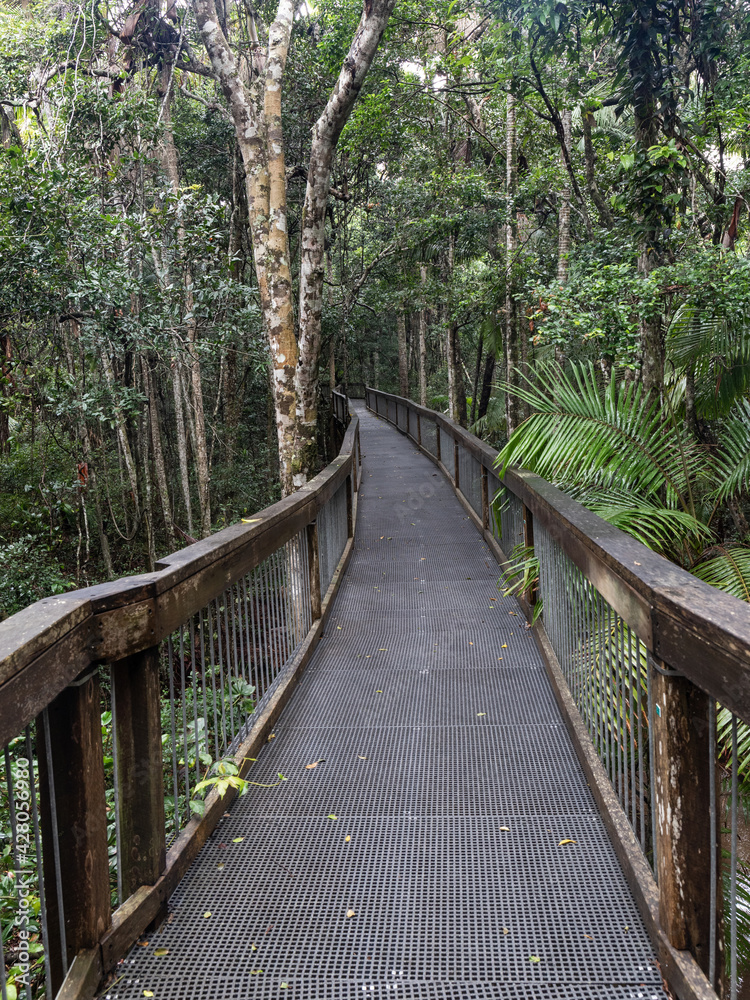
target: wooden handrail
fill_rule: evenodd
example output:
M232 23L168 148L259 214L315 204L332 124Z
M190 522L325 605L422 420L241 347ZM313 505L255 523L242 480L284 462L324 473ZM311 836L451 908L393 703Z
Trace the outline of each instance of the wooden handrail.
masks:
M513 534L528 548L535 548L535 524L547 534L545 544L568 559L609 605L647 652L649 752L652 764L649 789L657 886L638 839L604 769L543 624L534 629L561 711L661 963L662 973L681 1000L715 1000L722 992L724 951L722 946L720 801L716 776L716 702L750 724L750 605L715 589L621 531L538 476L523 469L508 468L501 483L516 500ZM495 463L498 453L452 420L407 399L367 387L367 406L394 424L440 467L501 563L509 562L490 527L491 476L500 485ZM462 450L478 462L480 475L464 484L460 471ZM425 447L426 424L434 425L435 440ZM546 597L567 602L571 596L552 592ZM584 630L578 652L582 656L587 638Z
M0 623L0 747L13 737L92 663L122 659L157 644L183 622L306 526L350 475L358 429L356 418L349 424L337 459L296 493L259 512L250 523L235 524L162 559L153 573L126 578L54 597L45 598Z
M535 474L512 466L503 477L502 485L521 500L579 568L656 656L663 660L750 724L750 605L711 586L629 536ZM367 387L367 393L397 402L431 421L454 441L458 441L489 472L497 476L495 465L498 452L447 417L404 398Z

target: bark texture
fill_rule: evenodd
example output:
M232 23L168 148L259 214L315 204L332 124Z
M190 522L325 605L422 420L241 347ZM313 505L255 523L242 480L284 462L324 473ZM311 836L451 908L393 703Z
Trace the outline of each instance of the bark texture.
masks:
M368 0L333 91L314 128L302 222L299 315L299 328L295 328L287 221L286 177L282 120L282 86L294 14L294 0L280 0L265 49L256 46L249 79L245 82L218 18L214 0L191 0L213 71L230 109L245 170L249 222L262 311L271 354L274 399L282 491L287 495L304 484L316 469L317 398L325 258L325 214L330 185L333 156L340 133L354 105L396 0Z

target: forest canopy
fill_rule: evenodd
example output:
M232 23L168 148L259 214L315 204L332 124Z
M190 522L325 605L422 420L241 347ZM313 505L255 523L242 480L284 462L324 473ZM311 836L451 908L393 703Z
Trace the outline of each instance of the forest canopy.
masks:
M743 2L441 2L226 3L220 0L67 3L6 0L0 8L0 506L0 613L7 615L43 595L153 566L158 556L260 508L304 482L325 459L330 389L340 383L356 396L367 383L441 409L504 451L503 458L533 467L653 547L744 598L750 593L745 555L750 477L750 282L748 196L750 6Z

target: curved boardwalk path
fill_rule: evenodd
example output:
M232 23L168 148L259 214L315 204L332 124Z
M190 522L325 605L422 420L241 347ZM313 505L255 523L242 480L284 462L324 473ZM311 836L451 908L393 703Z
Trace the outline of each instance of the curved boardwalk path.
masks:
M251 787L203 850L172 901L170 922L121 964L121 977L104 995L131 1000L148 992L157 1000L228 1000L232 998L501 998L505 1000L629 1000L665 997L651 949L555 704L540 658L515 602L497 592L498 567L441 473L395 430L360 408L363 462L355 551L320 647L250 776L271 785L280 772L288 779L272 788Z

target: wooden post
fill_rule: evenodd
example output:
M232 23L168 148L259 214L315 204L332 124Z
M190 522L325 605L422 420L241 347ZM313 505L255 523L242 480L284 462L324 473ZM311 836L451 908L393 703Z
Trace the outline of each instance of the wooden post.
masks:
M460 491L459 452L459 445L457 440L454 440L454 481L456 489Z
M488 531L490 523L489 500L488 473L486 468L482 464L481 469L481 494L482 516L482 524L484 529Z
M347 513L347 530L349 538L353 537L354 530L353 525L353 500L352 477L351 475L346 478L346 491Z
M160 710L159 647L154 646L112 664L112 689L115 729L117 770L116 779L119 797L120 823L120 857L123 895L126 900L142 885L154 885L166 867L165 822Z
M524 547L533 551L534 547L534 537L533 514L524 503L523 508L523 523ZM528 590L524 592L524 598L531 608L535 605L537 598L537 585L532 585Z
M307 527L308 558L310 582L311 614L313 622L321 617L321 610L322 606L319 561L319 547L317 521L312 521Z
M662 665L652 660L649 667L654 732L649 742L654 756L655 788L652 793L652 806L656 811L656 851L659 891L659 919L672 945L679 950L689 950L707 975L709 971L711 842L710 833L710 767L715 767L716 747L709 744L708 708L709 697L684 677L664 674ZM717 879L717 912L716 942L723 941L721 874ZM723 962L723 948L717 950L717 982L711 985L719 991ZM720 837L716 837L716 872L721 873ZM719 818L719 781L715 781L715 809Z
M48 944L53 992L57 992L77 952L95 947L111 923L107 826L101 721L100 683L97 669L60 693L36 723L40 787L40 809L44 848L43 873L47 906Z

